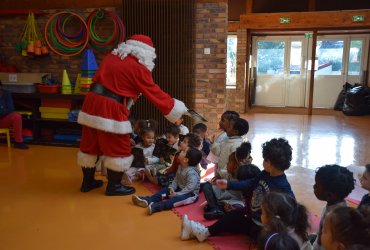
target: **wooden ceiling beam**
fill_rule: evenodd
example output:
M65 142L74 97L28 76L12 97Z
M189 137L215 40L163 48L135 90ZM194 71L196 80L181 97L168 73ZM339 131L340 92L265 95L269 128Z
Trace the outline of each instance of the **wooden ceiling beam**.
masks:
M317 12L295 12L273 13L254 14L240 15L240 22L238 28L251 29L255 30L258 29L291 29L327 29L360 28L370 27L370 10L358 10L354 11L339 11ZM365 17L363 22L353 22L351 17L360 15ZM280 18L290 18L290 23L280 23ZM231 24L234 29L237 24Z
M240 22L228 22L228 32L237 32L237 30L238 30L240 26Z

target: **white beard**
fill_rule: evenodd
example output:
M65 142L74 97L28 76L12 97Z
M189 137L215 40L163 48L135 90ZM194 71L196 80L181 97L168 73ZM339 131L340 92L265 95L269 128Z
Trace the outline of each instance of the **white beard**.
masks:
M154 60L156 57L155 49L152 47L144 43L134 40L129 40L127 41L122 43L118 45L118 47L112 51L112 54L119 56L122 60L130 54L138 59L139 63L140 63L145 66L150 70L148 71L152 71L155 65Z

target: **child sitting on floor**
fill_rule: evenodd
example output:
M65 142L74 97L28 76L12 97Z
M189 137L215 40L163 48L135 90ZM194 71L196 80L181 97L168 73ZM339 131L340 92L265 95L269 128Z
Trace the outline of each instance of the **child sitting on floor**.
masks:
M156 144L154 148L153 155L159 158L159 162L151 165L147 165L145 168L145 172L150 181L149 176L156 176L159 171L163 171L172 164L175 155L178 149L179 143L179 133L180 131L178 127L173 124L171 124L165 128L165 135L164 133L165 138L160 138L156 140Z
M140 142L134 147L143 149L144 158L144 162L147 166L148 165L154 164L159 162L159 158L155 156L153 156L153 153L155 145L155 137L157 126L157 122L154 120L142 120L138 122L138 125L140 133L141 142Z
M157 174L153 176L151 171L146 170L145 173L147 177L152 183L161 185L162 187L166 187L171 183L175 176L180 163L179 159L178 158L181 150L185 151L190 147L198 148L198 150L201 146L201 138L196 134L192 133L188 133L180 143L179 147L180 151L176 153L172 162L172 165L164 170L163 173L159 172L155 173Z
M321 238L321 243L322 247L326 250L337 250L348 249L356 245L365 246L370 247L370 206L364 206L359 209L348 207L338 207L333 210L326 215Z
M293 192L284 172L290 167L292 158L292 149L287 140L281 138L277 139L275 138L262 144L263 166L264 170L254 178L241 181L234 181L222 179L216 180L216 184L219 188L223 189L240 190L247 194L253 194L245 197L246 203L244 210L237 209L227 213L211 226L206 227L200 223L194 221L190 221L186 215L183 216L181 235L181 240L187 240L195 237L201 242L209 237L219 235L223 233L244 233L256 241L262 229L261 216L262 197L266 194L273 191L278 191L286 193L294 197Z
M244 207L244 201L242 193L240 191L228 190L223 190L214 185L210 182L206 182L203 187L203 191L208 204L207 205L204 214L204 219L211 220L221 218L224 214L225 207L229 211L234 209L238 207ZM255 178L260 171L257 166L251 165L250 168L250 175L244 176L241 179L240 173L238 177L238 172L239 168L248 166L247 164L251 163L251 144L248 142L243 142L236 150L236 151L230 154L229 159L227 166L227 171L229 175L229 180L244 180L248 178Z
M227 163L230 155L233 152L242 144L243 140L242 136L246 134L249 130L249 126L248 122L244 119L240 118L235 119L231 120L226 130L228 137L227 139L220 143L215 142L211 146L211 152L218 157L218 162L215 168L215 178L224 179L228 179L227 167Z
M216 142L216 143L220 143L228 138L226 131L227 126L228 127L231 120L239 118L241 116L235 111L230 111L228 110L223 113L219 122L219 128L222 132L221 134L216 137L216 135L213 135L208 137L208 141L212 144ZM207 160L215 164L215 169L217 166L218 160L218 156L214 155L211 150L207 156Z
M337 207L343 206L347 206L347 205L344 199L351 193L354 188L355 180L353 176L353 173L346 168L338 165L324 165L316 171L315 179L315 183L313 187L315 196L320 200L328 202L323 210L320 221L319 231L313 244L313 249L321 249L321 237L323 225L325 218L326 214L332 210ZM315 238L310 235L311 241Z
M134 195L132 196L132 200L135 205L142 207L148 207L148 212L150 216L153 213L162 211L163 210L169 210L175 207L191 204L197 201L200 187L200 178L198 165L201 159L202 155L198 149L192 148L188 148L187 151L181 151L179 155L180 166L177 171L175 178L168 188L166 187L162 189L157 193L151 196L142 197Z
M293 238L298 244L300 250L311 250L312 246L308 239L307 231L309 228L308 215L307 208L297 202L294 197L283 193L276 192L272 192L265 195L262 202L262 210L261 221L263 225L263 229L260 236L258 247L258 249L263 249L272 233L287 234Z
M369 193L364 195L362 198L360 203L358 207L359 208L363 206L370 206L370 168L370 164L365 165L365 169L361 176L359 177L360 183L362 188L368 191L369 191Z

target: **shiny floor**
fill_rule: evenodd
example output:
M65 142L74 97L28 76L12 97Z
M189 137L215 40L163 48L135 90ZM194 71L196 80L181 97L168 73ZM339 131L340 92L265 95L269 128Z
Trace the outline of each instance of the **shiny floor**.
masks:
M76 148L49 147L31 145L29 150L8 149L5 144L0 144L0 249L10 250L15 249L93 249L186 249L212 249L210 245L193 241L184 242L179 239L180 219L171 211L163 212L148 216L146 210L132 205L130 197L105 197L103 188L87 193L80 193L81 170L76 166ZM243 115L249 122L251 128L247 136L253 147L254 164L262 166L261 143L276 137L286 137L293 147L294 155L291 168L287 173L297 198L307 206L312 213L320 214L323 203L316 200L312 192L314 177L314 169L325 164L335 163L345 166L362 166L370 162L370 117L322 116L263 114ZM150 193L139 183L136 184L137 194L145 195Z

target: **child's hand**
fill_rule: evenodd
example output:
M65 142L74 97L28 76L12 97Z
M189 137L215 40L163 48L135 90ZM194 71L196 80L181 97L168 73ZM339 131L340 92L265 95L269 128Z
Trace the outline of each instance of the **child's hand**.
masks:
M148 161L149 162L147 157L146 156L144 161L146 165L147 163L148 165Z
M217 187L221 189L227 189L227 180L225 179L217 179L215 182Z
M175 193L173 189L171 187L169 190L169 195L167 195L171 198L173 198L175 195Z
M130 142L132 147L136 146L136 143L135 142L131 137Z

